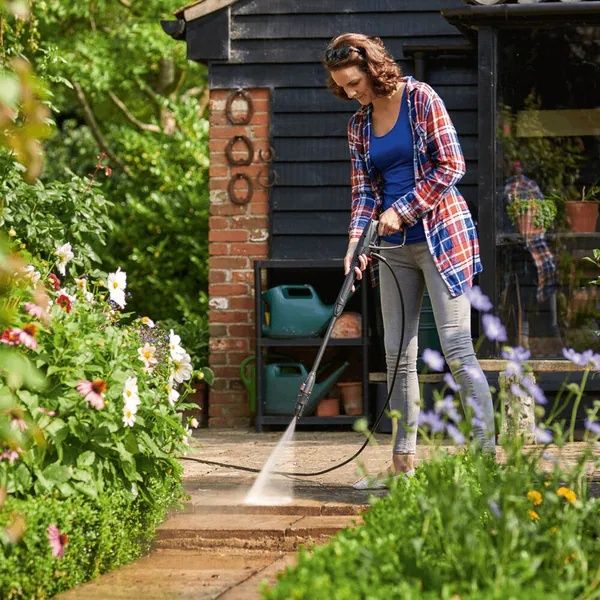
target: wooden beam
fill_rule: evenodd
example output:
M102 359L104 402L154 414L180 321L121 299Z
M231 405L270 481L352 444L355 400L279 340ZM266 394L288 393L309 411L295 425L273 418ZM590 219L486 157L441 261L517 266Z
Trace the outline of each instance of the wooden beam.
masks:
M198 1L183 7L176 11L175 15L179 17L183 16L186 21L190 21L201 18L209 14L227 7L238 0L200 0Z

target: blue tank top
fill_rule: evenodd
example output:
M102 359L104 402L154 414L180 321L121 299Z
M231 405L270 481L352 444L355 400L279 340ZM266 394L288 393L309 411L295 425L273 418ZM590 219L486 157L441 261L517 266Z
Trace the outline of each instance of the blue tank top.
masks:
M406 92L404 92L401 101L400 111L395 124L389 132L382 136L376 136L371 129L370 146L370 152L373 163L382 176L383 182L383 203L382 212L390 207L397 199L415 187L414 168L414 148L412 131L409 118ZM406 228L406 244L426 241L425 232L421 218L413 226ZM401 244L403 240L403 233L398 233L381 239L396 244Z

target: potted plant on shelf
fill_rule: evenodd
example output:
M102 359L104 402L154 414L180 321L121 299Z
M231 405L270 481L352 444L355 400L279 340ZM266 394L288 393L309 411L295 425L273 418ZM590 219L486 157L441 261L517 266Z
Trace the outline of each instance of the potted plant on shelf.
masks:
M556 202L551 198L522 198L512 197L507 205L506 210L509 217L517 229L521 234L526 236L541 235L554 223L557 213Z
M600 200L600 185L595 185L589 186L583 186L575 198L575 192L563 195L565 213L565 217L571 231L581 233L592 233L596 231Z

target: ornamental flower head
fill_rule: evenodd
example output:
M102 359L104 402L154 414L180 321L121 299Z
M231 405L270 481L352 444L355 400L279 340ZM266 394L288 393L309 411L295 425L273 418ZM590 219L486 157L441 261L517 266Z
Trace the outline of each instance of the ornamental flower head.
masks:
M456 382L453 377L450 373L446 373L443 378L444 381L447 386L454 392L460 391L460 387Z
M506 331L499 318L490 314L483 314L482 320L485 336L492 341L507 341L507 336Z
M190 420L190 426L195 429L199 427L199 423L197 419L195 417Z
M153 328L156 326L155 325L154 321L147 316L143 316L142 318L141 316L140 322L144 325L149 328Z
M169 380L167 384L166 389L168 396L168 400L171 405L174 406L180 397L180 393L175 389L173 377L169 377Z
M15 461L19 458L20 449L16 449L18 450L6 450L0 453L0 461L6 460L10 465L13 465Z
M149 370L153 368L157 363L158 361L155 355L156 353L156 347L149 343L145 343L143 347L138 348L138 355L139 359L143 362L146 369Z
M443 356L436 350L430 349L428 348L423 351L422 355L422 359L428 367L434 371L443 371L445 362Z
M448 423L446 428L448 433L452 439L455 444L460 445L465 444L465 438L464 436L457 427L450 423Z
M534 430L534 435L536 443L545 444L549 444L552 442L553 438L551 431L547 429L542 429L535 427Z
M479 286L474 286L466 290L466 295L470 302L473 308L482 312L486 312L492 309L492 304L490 300L487 296L483 294Z
M0 343L3 343L7 345L15 346L21 343L20 337L22 330L18 328L10 328L3 331L0 337Z
M91 302L93 299L93 294L87 290L87 278L75 278L76 287L78 292L84 297L87 302Z
M33 323L28 323L22 327L20 338L21 343L25 346L31 349L35 349L37 346L36 336L37 332L37 326Z
M584 427L594 435L600 436L600 423L590 419L591 418L586 418L584 422Z
M49 322L49 316L47 310L42 306L33 302L27 302L23 305L25 310L29 315L38 319L45 323Z
M49 280L52 285L53 289L57 291L60 290L61 284L60 279L54 273L50 273L48 277Z
M125 299L126 279L126 272L121 271L120 266L115 273L109 273L107 280L107 284L109 291L110 299L115 303L122 308L124 308L126 303Z
M85 380L80 381L77 385L77 390L92 407L98 410L105 408L104 392L105 394L107 387L106 381L100 379L96 379L91 381Z
M173 330L170 330L169 335L169 350L171 359L175 360L179 358L186 353L184 349L181 345L181 339L179 335L175 334Z
M428 427L432 433L437 433L443 431L445 427L444 423L441 419L438 414L432 411L420 413L418 420L419 426L424 427Z
M125 402L125 406L135 407L137 411L137 407L140 403L137 381L136 376L132 376L127 378L124 384L123 393L123 397Z
M566 501L572 504L576 501L577 497L575 492L569 488L563 486L558 488L557 492L556 492L559 497L563 497Z
M579 366L586 368L590 368L594 370L600 370L600 355L596 354L591 350L587 350L582 353L577 352L571 348L563 348L562 352L564 357Z
M66 266L74 257L70 243L66 243L55 250L55 254L58 258L57 267L60 273L64 276L66 273Z
M541 505L543 500L542 495L539 491L535 490L530 490L527 494L527 498L534 506L538 506Z
M534 399L537 404L544 405L548 402L543 391L533 380L530 376L524 376L521 381L521 385Z
M50 524L47 529L47 535L53 557L60 558L64 556L65 549L69 542L68 535L65 533L61 533L57 526L54 524Z
M505 346L502 350L502 357L507 360L519 363L528 360L530 357L530 351L527 350L520 346L515 347Z
M172 370L171 375L176 382L179 383L191 379L193 371L190 355L183 351L182 353L172 360Z
M69 295L65 293L61 293L56 300L56 304L60 306L65 312L70 313L72 309L72 299Z
M535 511L531 509L529 509L528 512L528 514L531 520L535 522L539 520L539 514Z
M41 278L41 274L37 271L33 265L26 265L23 270L25 277L29 279L34 285L38 283Z
M135 421L135 417L137 408L126 404L123 409L123 415L122 419L124 426L129 427L133 427Z
M462 419L456 408L453 397L451 396L447 396L442 400L436 401L435 406L435 412L439 414L443 414L456 423L459 423Z

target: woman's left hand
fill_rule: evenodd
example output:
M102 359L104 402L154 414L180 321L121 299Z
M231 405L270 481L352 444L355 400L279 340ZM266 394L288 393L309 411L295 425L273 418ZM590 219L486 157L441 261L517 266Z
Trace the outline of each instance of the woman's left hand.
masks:
M379 216L378 234L383 237L393 235L402 230L403 224L398 214L394 210L393 208L388 208Z

